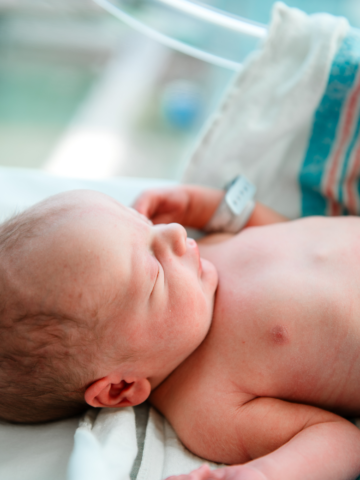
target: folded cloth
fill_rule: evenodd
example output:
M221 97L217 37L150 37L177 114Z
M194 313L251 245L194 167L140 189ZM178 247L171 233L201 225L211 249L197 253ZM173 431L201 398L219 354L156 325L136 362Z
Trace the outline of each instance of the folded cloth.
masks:
M94 409L89 410L80 422L74 437L74 447L69 461L67 479L72 480L98 480L102 478L109 480L130 480L130 472L137 453L137 445L134 408L127 407L122 409L102 409L98 411Z
M206 461L188 451L180 441L177 435L167 420L154 409L150 406L148 420L145 435L145 439L140 467L137 475L136 480L159 480L166 479L168 476L188 473L206 463L212 470L224 466Z
M172 428L165 418L148 405L148 403L135 408L105 409L98 411L92 409L88 411L80 422L75 434L75 441L68 469L67 480L98 480L102 478L109 480L157 480L161 480L173 475L188 473L206 463L212 470L221 466L204 460L194 455L183 446ZM138 433L143 429L143 435Z
M251 55L241 71L237 73L220 107L206 126L190 158L183 181L221 187L241 172L257 185L257 199L290 218L316 214L360 213L359 189L360 151L359 133L360 125L359 107L360 81L359 67L360 55L360 32L350 27L346 19L325 14L307 15L296 8L289 8L282 3L276 3L272 13L272 19L268 34L260 49Z

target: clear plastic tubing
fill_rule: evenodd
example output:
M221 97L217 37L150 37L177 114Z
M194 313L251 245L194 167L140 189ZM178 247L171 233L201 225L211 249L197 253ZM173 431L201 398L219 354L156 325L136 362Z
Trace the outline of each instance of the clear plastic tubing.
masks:
M163 34L139 21L116 6L111 1L105 0L93 0L96 3L131 27L153 39L169 47L209 63L231 70L238 71L242 66L241 64L212 54L196 48ZM267 32L266 26L238 17L223 12L214 8L191 2L187 0L160 0L160 1L200 19L205 20L209 22L238 32L247 35L258 38L262 38L266 36Z
M262 38L266 36L267 30L266 26L259 23L249 21L249 20L229 14L227 14L222 11L212 7L203 5L199 3L195 3L188 0L158 0L162 3L164 3L193 16L228 29L232 30L251 36L258 38Z

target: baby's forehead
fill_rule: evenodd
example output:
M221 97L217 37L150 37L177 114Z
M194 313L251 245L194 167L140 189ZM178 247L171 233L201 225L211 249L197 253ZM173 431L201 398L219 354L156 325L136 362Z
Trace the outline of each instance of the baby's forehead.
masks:
M133 220L144 225L146 221L138 212L121 204L114 199L98 192L76 191L51 198L28 211L23 224L28 225L34 216L34 227L32 236L26 231L20 246L8 257L7 266L8 275L13 279L14 286L23 297L52 310L70 312L72 317L76 314L81 319L85 312L91 311L111 302L120 289L127 292L127 283L132 277L129 272L132 265L130 254L134 254L134 249L130 250L132 239L143 229L132 230Z
M99 192L95 192L90 197L84 196L82 204L80 203L76 204L76 206L87 211L91 216L92 212L94 215L97 211L106 212L110 214L110 215L115 214L121 217L131 218L135 220L140 220L147 223L152 224L152 222L133 208L129 206L123 204L114 198L110 196L103 194Z
M39 204L39 208L44 207L55 213L60 213L60 215L65 221L69 220L73 220L73 217L89 220L101 221L101 219L108 220L112 217L118 220L124 220L152 224L152 222L134 209L121 203L114 198L101 192L89 190L79 190L77 191L65 192L45 200L44 205Z
M85 191L73 193L70 197L70 204L75 208L67 210L54 229L50 228L48 233L47 246L52 256L58 255L64 258L71 258L77 265L82 261L91 264L102 258L121 255L126 262L126 252L135 243L139 247L147 235L151 222L135 210L120 203L113 198L98 192L89 192ZM65 196L65 201L69 200Z

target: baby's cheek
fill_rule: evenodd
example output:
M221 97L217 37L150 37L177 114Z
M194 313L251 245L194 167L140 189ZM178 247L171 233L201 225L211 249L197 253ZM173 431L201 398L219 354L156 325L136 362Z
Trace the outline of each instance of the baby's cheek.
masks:
M177 311L183 319L189 334L195 337L205 329L208 322L208 318L211 314L208 303L203 293L194 290L184 293L182 300L177 307Z

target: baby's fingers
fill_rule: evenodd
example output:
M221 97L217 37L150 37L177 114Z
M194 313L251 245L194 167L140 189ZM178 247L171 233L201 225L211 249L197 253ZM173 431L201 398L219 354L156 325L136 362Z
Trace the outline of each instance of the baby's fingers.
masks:
M198 469L188 474L181 475L168 477L167 480L207 480L212 478L208 476L211 474L211 471L207 465L203 465Z
M246 464L242 465L236 465L218 469L210 472L208 477L203 478L209 480L267 480L265 475L255 468Z
M222 468L215 470L211 470L207 465L203 465L203 466L187 475L173 476L168 478L167 480L267 480L265 475L264 475L258 470L247 465L241 465L233 466Z
M153 216L159 206L163 201L166 194L163 190L149 190L142 193L134 202L133 207L135 209L140 213L144 215L149 218Z
M144 215L155 223L171 223L173 222L182 223L189 201L187 193L183 188L173 188L149 190L141 194L135 202L133 206L138 212Z

